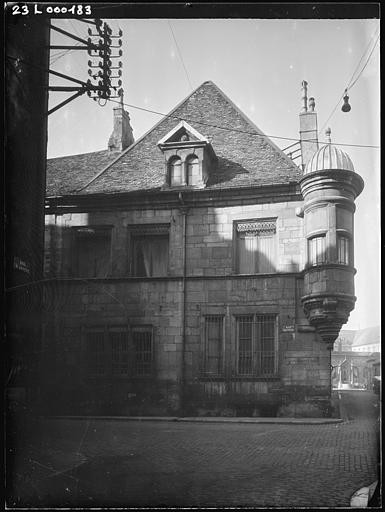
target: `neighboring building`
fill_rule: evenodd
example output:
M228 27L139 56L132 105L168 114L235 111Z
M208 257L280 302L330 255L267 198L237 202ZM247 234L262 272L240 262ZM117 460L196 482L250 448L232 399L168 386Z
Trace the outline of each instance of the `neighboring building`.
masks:
M341 330L339 335L334 344L333 352L348 352L352 350L352 347L353 341L357 331L353 330L343 330L345 329Z
M331 388L331 348L354 305L353 213L355 197L362 191L363 183L346 154L329 143L318 149L316 111L303 82L303 106L300 118L303 166L299 168L267 137L211 82L205 82L138 141L134 142L128 116L121 105L114 109L115 126L108 150L48 160L46 215L46 291L45 342L49 406L63 411L124 414L294 414L300 404L307 415L327 414Z
M380 353L376 352L372 353L368 352L355 352L350 351L346 352L332 352L332 384L334 389L351 389L356 388L367 389L371 389L373 377L379 375Z
M380 329L379 325L374 327L371 327L357 331L357 332L354 338L351 350L355 352L381 352L381 344Z
M335 343L335 348L332 353L332 379L333 387L341 389L360 388L371 389L373 377L380 375L380 358L381 354L380 333L380 328L377 326L355 331L351 331L341 330L340 334Z

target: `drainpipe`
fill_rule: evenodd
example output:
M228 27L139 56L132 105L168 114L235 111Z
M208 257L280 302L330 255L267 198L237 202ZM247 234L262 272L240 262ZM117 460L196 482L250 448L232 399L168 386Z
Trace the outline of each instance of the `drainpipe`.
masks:
M181 388L181 408L183 415L185 411L185 404L186 366L185 358L186 344L186 262L187 232L187 216L188 210L183 197L182 192L179 192L180 210L183 217L182 221L183 251L183 265L182 288L182 357L181 380L182 385Z

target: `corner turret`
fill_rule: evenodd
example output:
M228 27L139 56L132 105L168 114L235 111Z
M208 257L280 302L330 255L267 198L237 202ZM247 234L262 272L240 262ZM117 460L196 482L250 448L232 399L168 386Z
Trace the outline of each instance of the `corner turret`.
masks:
M353 220L355 209L354 201L364 188L364 181L355 171L352 161L346 153L331 144L329 128L326 133L329 142L314 153L305 167L304 176L299 182L304 200L303 212L305 235L307 242L307 261L304 273L304 291L301 301L308 320L331 350L342 326L347 321L356 301L354 293L354 277L355 273L353 245L354 239Z

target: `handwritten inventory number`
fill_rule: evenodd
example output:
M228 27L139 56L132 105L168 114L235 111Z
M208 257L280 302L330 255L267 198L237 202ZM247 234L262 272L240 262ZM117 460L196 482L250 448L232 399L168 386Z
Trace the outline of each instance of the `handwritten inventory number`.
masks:
M46 6L33 4L33 10L30 5L16 5L12 6L12 15L21 15L36 14L36 15L45 13L48 14L65 14L70 13L73 15L91 15L91 5L72 5L71 7L61 6Z

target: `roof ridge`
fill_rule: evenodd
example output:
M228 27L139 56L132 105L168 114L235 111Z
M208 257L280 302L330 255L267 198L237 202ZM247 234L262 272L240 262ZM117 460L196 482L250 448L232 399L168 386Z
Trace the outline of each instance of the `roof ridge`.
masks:
M298 166L284 153L282 149L281 149L271 140L269 136L264 133L241 109L213 82L209 81L206 83L211 83L224 98L241 116L247 123L251 126L276 150L292 165L297 168Z

